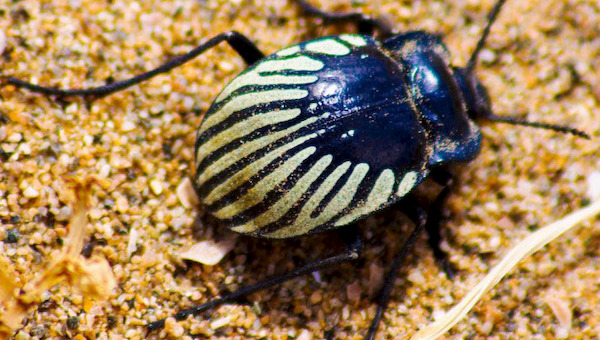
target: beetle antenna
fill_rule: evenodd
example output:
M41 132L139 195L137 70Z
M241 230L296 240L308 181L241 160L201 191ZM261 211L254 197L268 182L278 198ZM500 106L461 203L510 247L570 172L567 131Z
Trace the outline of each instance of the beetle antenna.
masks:
M491 114L485 118L489 120L489 121L525 126L550 130L562 133L569 134L579 137L587 139L591 139L590 135L580 130L566 126L545 123L539 122L528 121L523 119L508 117L499 116Z
M591 139L590 135L577 129L565 126L558 125L539 122L533 122L522 119L509 117L498 116L492 113L489 108L480 110L479 114L489 121L532 127L551 130L562 133L569 134L587 139ZM497 18L500 11L506 0L498 0L488 16L488 21L478 42L464 70L464 74L467 79L467 81L476 82L476 79L473 73L477 60L479 54L484 46L492 25ZM479 103L479 107L489 107L489 103ZM472 86L477 87L477 83Z
M479 41L478 42L475 49L470 58L466 66L466 73L471 74L476 64L478 55L482 49L489 34L492 25L495 21L500 11L506 0L499 0L494 7L488 16L488 21Z

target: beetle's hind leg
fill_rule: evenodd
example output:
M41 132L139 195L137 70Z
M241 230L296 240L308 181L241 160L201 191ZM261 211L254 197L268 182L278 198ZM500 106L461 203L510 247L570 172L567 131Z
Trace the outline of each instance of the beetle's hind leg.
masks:
M310 4L305 0L293 0L298 4L307 15L319 17L327 23L335 24L342 23L355 23L360 34L371 35L377 30L383 39L386 39L390 37L394 34L390 26L384 21L378 18L374 18L361 13L331 13L323 11L316 7Z
M451 173L443 169L433 169L430 176L438 183L443 186L442 190L438 195L427 211L421 205L412 194L407 195L397 204L401 211L416 225L411 234L400 250L395 256L382 288L378 296L378 304L376 314L370 326L365 339L370 340L374 338L381 320L389 302L395 279L397 277L400 267L408 254L412 249L422 231L426 230L429 236L428 241L433 251L434 256L449 278L453 277L454 270L447 259L447 255L440 247L441 238L440 231L440 226L442 218L442 210L451 190L453 178Z
M363 242L356 223L338 230L346 245L346 251L340 254L334 255L305 265L292 271L265 279L252 285L241 288L235 291L201 305L182 310L173 316L178 320L183 320L191 315L195 315L223 304L236 301L240 298L248 295L252 293L278 285L295 278L309 274L315 271L331 267L343 263L352 261L359 258L363 247ZM163 327L165 323L165 319L150 322L147 326L149 331L157 330Z
M125 80L117 81L113 83L102 86L84 89L61 89L36 85L16 78L10 77L0 78L0 85L13 85L17 87L25 88L33 92L56 96L67 97L79 96L91 99L100 98L140 83L162 73L168 72L173 69L193 59L221 42L226 41L244 60L249 66L263 58L264 55L246 36L234 31L221 33L187 53L176 57L168 61L154 69Z
M440 246L442 238L441 235L441 228L440 228L443 217L442 212L453 187L454 179L452 173L442 168L436 168L431 171L430 177L436 182L442 186L442 189L434 201L430 206L428 210L426 228L428 235L428 242L433 253L435 259L445 272L448 278L452 279L454 276L455 269L449 261L447 253L442 250Z
M426 228L428 219L427 213L416 200L412 194L408 194L398 205L402 210L414 223L415 227L410 235L394 258L386 277L382 288L378 295L377 302L377 310L374 318L364 339L369 340L374 339L376 333L380 322L389 303L395 280L398 274L400 267L404 262L407 256L414 246L420 235Z

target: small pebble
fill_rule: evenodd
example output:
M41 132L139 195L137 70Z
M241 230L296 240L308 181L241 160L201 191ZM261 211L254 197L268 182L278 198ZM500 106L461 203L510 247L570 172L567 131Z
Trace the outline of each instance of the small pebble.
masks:
M312 304L317 304L321 302L322 300L322 294L319 292L321 291L316 291L312 293L309 299L309 302Z
M570 328L560 327L560 326L556 328L556 330L555 334L557 339L568 339L569 337L570 332Z
M129 234L129 238L126 250L127 257L129 258L137 249L137 243L139 236L139 234L136 228L132 227Z
M31 328L30 336L31 335L34 337L40 338L44 338L46 336L47 332L46 328L43 326L35 326Z
M184 330L183 326L172 317L166 318L164 330L171 336L176 338L180 338L184 335Z
M481 329L482 333L486 334L486 335L491 333L493 329L493 323L486 321L481 325Z
M150 187L153 192L155 195L159 195L162 193L163 189L161 181L157 180L152 180L150 183Z
M496 55L492 50L485 48L480 52L479 57L479 58L483 63L490 64L496 60Z
M61 208L60 208L55 216L55 219L58 221L68 221L72 215L73 209L69 206L65 206Z
M590 200L594 201L600 199L600 171L593 171L588 175L587 180L587 186L588 184L587 192L587 196Z
M29 186L23 192L23 196L27 198L35 198L39 196L39 191L34 188L35 187Z
M80 320L78 316L72 316L67 319L66 324L69 329L74 330L78 328Z
M309 331L305 329L303 329L297 337L296 340L312 340L313 338L313 334Z
M18 242L20 237L20 233L15 229L9 229L6 233L6 237L4 241L5 242L10 244L11 243L16 243Z
M222 61L218 64L220 69L226 72L230 72L235 68L233 64L230 62L226 61Z
M121 127L121 129L123 132L127 132L132 131L136 129L136 125L134 122L127 120L125 121L124 121Z
M419 269L415 268L413 271L412 269L408 276L408 280L415 284L420 285L424 284L426 281L426 279L423 274Z
M7 141L13 143L17 143L21 141L23 137L22 134L18 133L14 133L10 135L9 135L7 139Z
M21 331L19 331L15 336L15 340L30 340L31 338L31 337L28 333Z
M225 326L231 322L231 318L230 316L227 316L220 318L213 321L210 324L211 329L217 329Z
M0 31L0 55L4 53L5 50L7 45L6 42L6 37L5 33L1 30Z
M127 212L129 209L129 202L125 196L118 196L116 200L116 209L121 213L127 213Z

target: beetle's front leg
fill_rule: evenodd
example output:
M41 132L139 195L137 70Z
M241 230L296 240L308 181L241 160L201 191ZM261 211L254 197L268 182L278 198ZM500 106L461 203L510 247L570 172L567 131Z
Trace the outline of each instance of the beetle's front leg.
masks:
M83 89L62 89L37 85L12 77L8 77L0 78L0 85L13 85L17 87L25 88L33 92L64 97L71 97L78 96L90 99L100 98L111 94L140 83L162 73L165 73L189 61L222 42L225 41L241 56L249 66L264 58L264 54L260 51L252 41L240 33L233 31L221 33L187 53L176 57L153 69L128 79L115 82L107 85Z

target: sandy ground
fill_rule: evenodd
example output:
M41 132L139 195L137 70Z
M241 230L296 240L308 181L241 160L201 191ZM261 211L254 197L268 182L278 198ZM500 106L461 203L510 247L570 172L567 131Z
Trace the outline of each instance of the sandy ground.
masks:
M93 302L63 285L48 292L39 308L32 311L16 338L138 339L146 337L145 322L170 315L179 308L206 301L224 289L229 290L342 249L335 235L318 235L296 240L272 242L239 237L233 250L216 267L182 262L178 255L197 241L231 239L231 234L195 207L186 207L176 189L193 173L193 141L203 113L223 86L244 68L243 62L225 43L176 70L135 87L89 104L79 99L69 104L10 87L0 88L0 250L10 259L22 283L32 278L62 244L70 211L58 194L64 177L71 174L104 176L113 183L109 189L94 189L88 241L94 252L108 258L119 283L110 300ZM444 246L458 270L457 278L448 281L422 238L397 281L392 300L380 328L378 339L406 338L455 303L511 246L528 233L588 203L588 177L600 168L597 148L600 131L600 6L596 0L509 1L498 18L477 71L491 95L495 112L576 127L594 136L591 141L547 131L496 124L483 124L484 141L479 158L457 169L458 185L448 204ZM351 31L352 27L321 27L318 20L302 18L298 7L284 0L231 1L195 0L163 1L70 1L0 0L0 73L58 87L85 87L132 76L186 51L218 33L234 29L251 37L266 54L313 37ZM383 270L412 227L398 212L387 211L360 223L367 243L364 259L356 265L347 265L252 295L244 303L227 305L148 337L202 337L226 339L362 339L376 308L369 298ZM446 336L453 339L597 339L600 332L600 222L594 221L578 231L568 233L523 263ZM353 1L312 1L329 10L354 10L385 17L398 31L419 30L442 33L455 65L464 65L478 38L493 1Z

